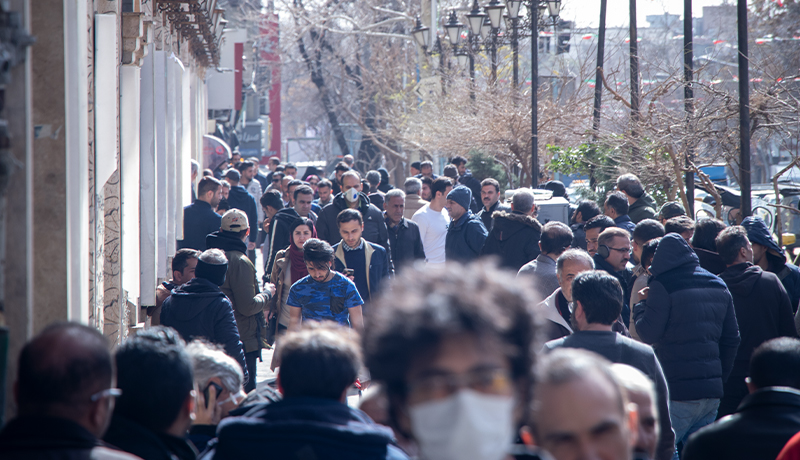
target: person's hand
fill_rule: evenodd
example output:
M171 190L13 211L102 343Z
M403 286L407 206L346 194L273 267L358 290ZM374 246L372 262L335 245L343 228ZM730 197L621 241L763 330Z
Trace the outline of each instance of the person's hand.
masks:
M247 246L248 250L253 250L257 247L256 246L255 242L248 242Z
M640 300L640 301L645 300L647 300L649 292L649 287L646 287L644 288L638 292Z
M216 403L216 390L210 388L208 406L206 404L203 391L196 391L195 420L191 423L194 425L217 425L221 418L221 408Z
M262 229L265 233L269 233L270 221L265 219L262 224Z
M274 295L276 291L276 288L274 284L270 283L265 283L264 287L264 291L267 292L268 292L270 297Z
M346 276L350 281L355 282L354 275L348 275L350 276Z
M269 321L275 316L275 312L271 310L267 312L267 321Z

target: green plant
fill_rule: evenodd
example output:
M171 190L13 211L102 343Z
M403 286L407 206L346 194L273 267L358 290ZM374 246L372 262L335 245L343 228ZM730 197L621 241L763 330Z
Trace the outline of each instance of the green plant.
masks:
M493 178L499 182L501 186L501 192L505 189L508 183L507 174L501 165L490 155L477 150L474 150L469 153L469 159L466 167L471 171L473 176L479 181L489 178Z

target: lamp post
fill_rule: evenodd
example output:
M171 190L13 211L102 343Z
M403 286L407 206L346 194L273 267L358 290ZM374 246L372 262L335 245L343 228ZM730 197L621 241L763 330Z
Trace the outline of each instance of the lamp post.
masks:
M537 188L539 176L538 145L538 30L538 26L539 20L543 15L545 9L547 9L551 17L554 25L557 22L561 4L560 0L529 0L528 6L529 12L531 32L531 61L532 65L531 80L531 188Z

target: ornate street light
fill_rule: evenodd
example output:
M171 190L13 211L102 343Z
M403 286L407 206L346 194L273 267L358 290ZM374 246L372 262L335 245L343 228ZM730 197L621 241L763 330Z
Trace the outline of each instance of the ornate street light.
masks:
M468 20L470 30L474 36L481 34L482 27L486 14L482 12L479 5L477 0L474 0L473 7L471 11L466 16Z
M490 20L491 27L494 29L499 29L501 26L502 13L505 6L497 0L492 0L491 2L484 6L484 9L488 15Z
M561 0L547 0L547 5L549 16L553 19L554 23L559 15L561 6Z
M467 64L469 59L469 55L465 47L462 47L457 49L455 53L459 67L465 67Z
M420 47L424 48L428 48L428 34L429 28L422 25L421 19L417 15L416 21L416 25L412 30L412 34L415 40Z
M444 25L450 44L454 46L458 44L460 37L461 30L463 27L463 25L458 19L455 11L453 10L450 14L448 22Z
M507 0L506 5L508 12L508 17L511 19L518 19L519 15L520 8L523 2L522 0Z
M484 42L487 38L492 29L491 21L490 20L488 16L487 15L484 19L480 32L481 37Z

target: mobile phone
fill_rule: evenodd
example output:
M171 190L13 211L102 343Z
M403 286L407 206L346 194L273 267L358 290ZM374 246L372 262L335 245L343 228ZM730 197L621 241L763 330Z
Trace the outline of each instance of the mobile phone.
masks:
M214 382L209 382L209 383L204 390L203 389L204 395L205 406L207 409L209 402L209 389L213 386L216 390L216 399L218 399L223 389L220 385Z
M345 268L347 269L344 269L343 274L347 277L354 276L354 269L349 268Z

